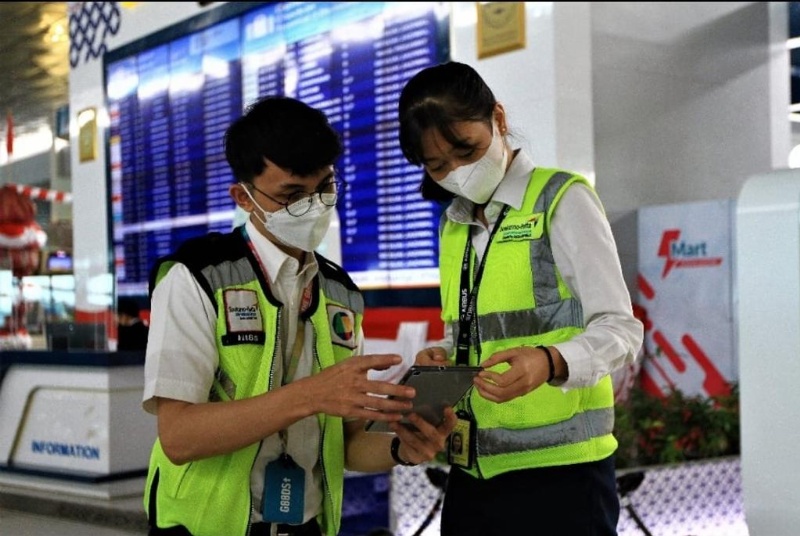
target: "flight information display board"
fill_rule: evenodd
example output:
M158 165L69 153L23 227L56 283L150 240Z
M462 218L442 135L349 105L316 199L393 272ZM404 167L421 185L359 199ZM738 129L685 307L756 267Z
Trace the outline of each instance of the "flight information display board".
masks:
M254 100L267 94L293 96L324 112L343 140L344 152L336 167L348 186L338 205L342 265L363 289L413 288L438 286L438 224L442 207L419 196L420 169L405 162L398 143L397 104L403 84L420 69L449 59L449 3L371 2L288 2L251 4L227 17L184 23L105 54L105 88L110 121L108 139L111 234L118 295L146 295L149 272L157 258L172 252L185 239L214 231L227 232L233 227L235 206L227 191L233 179L224 156L223 138L226 128Z

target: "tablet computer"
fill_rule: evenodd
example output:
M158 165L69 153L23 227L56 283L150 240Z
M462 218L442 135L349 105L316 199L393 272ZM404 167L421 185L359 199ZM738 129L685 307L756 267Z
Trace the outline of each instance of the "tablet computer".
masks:
M464 395L472 385L473 377L483 369L477 366L414 366L409 368L399 383L414 387L417 395L412 399L413 407L405 413L416 413L432 424L437 425L443 420L445 408L454 406ZM370 432L391 432L386 421L368 421L364 429ZM405 417L399 423L414 427Z

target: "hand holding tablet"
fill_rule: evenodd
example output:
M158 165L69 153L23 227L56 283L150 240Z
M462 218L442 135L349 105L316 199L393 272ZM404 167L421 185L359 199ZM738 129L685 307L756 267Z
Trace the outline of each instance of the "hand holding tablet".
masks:
M475 366L415 366L410 367L399 383L413 387L416 391L416 396L412 401L414 406L406 413L416 413L432 424L437 426L443 420L445 408L454 406L464 395L472 385L473 378L483 368ZM369 421L365 427L366 431L373 432L386 432L391 433L387 422L377 421ZM400 423L409 426L414 426L404 418Z

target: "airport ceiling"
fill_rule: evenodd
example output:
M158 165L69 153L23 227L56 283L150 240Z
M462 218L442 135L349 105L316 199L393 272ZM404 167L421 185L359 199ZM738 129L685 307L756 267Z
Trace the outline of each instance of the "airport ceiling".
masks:
M43 123L53 124L55 110L69 101L69 50L67 2L0 2L0 112L2 120L0 131L5 131L5 118L7 111L13 115L15 133L22 133L36 128Z
M0 2L0 117L4 118L6 111L13 115L16 133L32 130L44 123L53 124L55 109L69 102L69 26L67 2ZM793 88L793 102L800 102L800 84L794 83L796 79L800 79L800 49L791 53ZM797 37L800 33L800 2L787 2L790 21L790 37Z

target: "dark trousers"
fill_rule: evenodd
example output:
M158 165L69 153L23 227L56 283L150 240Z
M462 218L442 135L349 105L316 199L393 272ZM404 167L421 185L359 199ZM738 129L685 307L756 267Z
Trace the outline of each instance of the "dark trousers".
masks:
M293 536L322 536L321 530L314 519L302 525L297 526L289 525L278 525L278 534L287 534ZM177 526L164 529L162 528L151 527L147 536L193 536L184 526ZM251 526L249 536L270 536L270 531L271 525L268 523L256 523ZM223 536L229 535L219 535Z
M620 507L616 486L614 460L613 456L602 461L566 466L515 471L484 480L474 478L454 466L450 472L442 511L441 536L616 536Z

